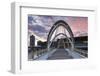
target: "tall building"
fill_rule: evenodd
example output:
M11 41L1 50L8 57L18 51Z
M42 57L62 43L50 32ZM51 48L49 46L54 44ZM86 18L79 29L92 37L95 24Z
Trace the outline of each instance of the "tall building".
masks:
M34 47L35 45L35 37L36 36L32 35L30 37L30 47Z

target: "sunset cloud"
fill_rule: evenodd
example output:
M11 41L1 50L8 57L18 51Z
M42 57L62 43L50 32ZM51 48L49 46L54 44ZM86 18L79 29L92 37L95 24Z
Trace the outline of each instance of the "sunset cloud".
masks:
M37 15L28 15L28 30L30 31L31 30L32 31L38 36L46 39L50 29L56 21L60 20L64 20L65 22L69 24L70 28L71 28L74 35L74 37L79 36L87 36L88 34L88 18L86 17L81 17L67 16L51 16Z

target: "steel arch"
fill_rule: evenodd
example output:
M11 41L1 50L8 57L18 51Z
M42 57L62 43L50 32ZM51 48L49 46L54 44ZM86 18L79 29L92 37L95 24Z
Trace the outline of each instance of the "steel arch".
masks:
M65 21L61 20L60 20L56 22L51 28L48 35L47 40L47 44L48 42L47 47L49 51L49 49L50 45L49 47L50 41L50 40L54 32L59 26L63 26L68 32L70 36L70 38L72 42L73 46L72 49L74 49L74 36L72 31L70 27Z

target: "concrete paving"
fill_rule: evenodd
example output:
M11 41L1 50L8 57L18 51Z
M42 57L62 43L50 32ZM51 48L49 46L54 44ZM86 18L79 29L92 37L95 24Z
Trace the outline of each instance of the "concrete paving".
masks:
M52 60L63 59L70 59L74 58L70 55L69 54L65 49L57 49L49 58L48 56L48 60Z

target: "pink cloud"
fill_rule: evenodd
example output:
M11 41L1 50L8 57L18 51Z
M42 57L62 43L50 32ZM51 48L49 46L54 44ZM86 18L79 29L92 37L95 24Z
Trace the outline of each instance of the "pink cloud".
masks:
M68 21L67 22L71 28L74 34L75 37L76 35L77 32L84 33L82 32L87 33L88 33L88 18L86 17L68 17Z

